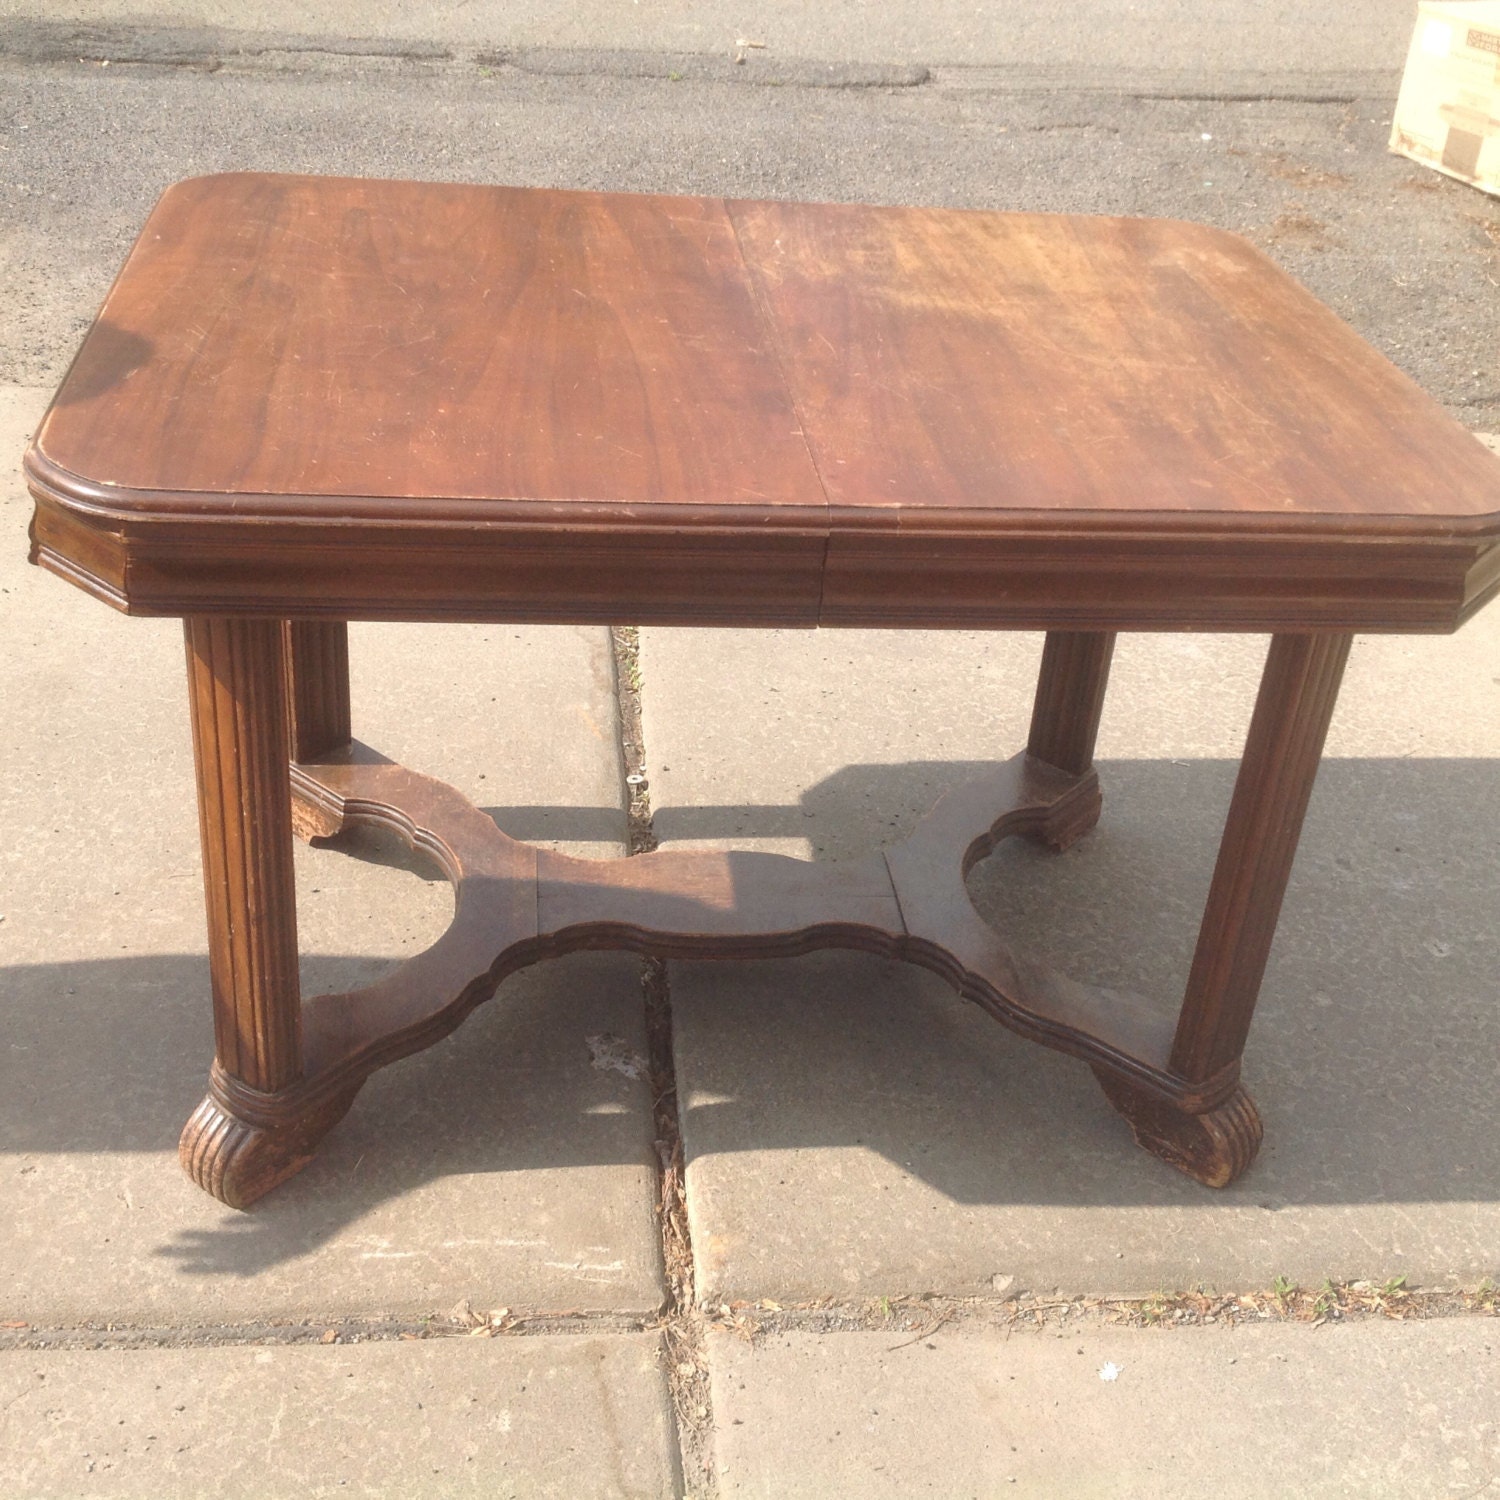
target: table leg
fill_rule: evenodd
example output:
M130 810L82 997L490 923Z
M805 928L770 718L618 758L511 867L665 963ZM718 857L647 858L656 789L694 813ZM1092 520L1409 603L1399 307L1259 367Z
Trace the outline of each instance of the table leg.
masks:
M288 745L292 763L315 763L349 746L352 736L349 677L348 628L344 621L286 621L284 627L288 712ZM293 833L304 839L333 836L341 829L343 819L300 795L294 781L291 810Z
M1032 831L1061 848L1098 817L1098 789L1091 763L1113 638L1105 633L1055 632L1047 639L1028 750L983 783L948 795L905 844L853 867L819 866L762 854L659 853L611 866L565 859L514 843L454 791L375 756L347 753L347 654L342 626L202 618L186 622L204 855L217 1046L209 1093L183 1133L182 1156L190 1176L218 1198L241 1207L301 1168L370 1073L445 1036L514 969L579 948L612 947L698 958L771 956L829 946L858 948L926 964L1023 1035L1090 1059L1106 1094L1149 1151L1211 1186L1229 1183L1251 1162L1262 1138L1257 1112L1239 1085L1239 1061L1349 645L1347 635L1281 635L1272 642L1175 1036L1154 1009L1069 981L1011 952L971 908L963 872L999 838ZM457 889L455 922L443 939L404 969L359 993L317 997L305 1011L299 998L292 857L293 777L301 800L331 823L375 821L435 854Z
M302 1044L288 759L289 721L284 623L277 621L195 617L185 621L190 697L204 867L216 1053L208 1094L188 1122L179 1147L183 1164L192 1180L233 1207L247 1203L304 1165L315 1143L346 1110L353 1093L342 1095L310 1114L289 1109L287 1096L302 1077Z
M1254 1105L1239 1084L1240 1061L1352 637L1330 634L1279 634L1272 639L1207 902L1169 1062L1170 1073L1184 1085L1178 1098L1170 1100L1147 1092L1099 1065L1094 1069L1111 1103L1124 1115L1142 1146L1209 1185L1224 1186L1250 1165L1261 1141L1261 1124Z
M301 762L316 760L348 744L352 736L349 679L348 627L344 621L288 621L284 623L287 667L291 760Z
M1084 775L1091 767L1115 641L1114 633L1053 631L1046 636L1027 747L1029 756L1075 775ZM1096 788L1093 799L1079 802L1074 817L1043 834L1046 843L1061 851L1094 826L1100 813L1101 799Z

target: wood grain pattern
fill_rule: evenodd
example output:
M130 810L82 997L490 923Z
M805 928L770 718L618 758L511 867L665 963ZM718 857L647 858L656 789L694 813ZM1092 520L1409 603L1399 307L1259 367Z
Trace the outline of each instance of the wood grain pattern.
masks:
M826 947L849 947L927 963L913 947L941 948L944 920L935 917L932 930L910 918L890 854L850 863L821 864L755 852L667 851L616 861L581 860L515 842L450 787L389 763L359 745L331 762L294 768L298 796L319 800L346 821L372 821L388 827L435 859L460 892L454 923L438 944L374 988L329 1006L326 996L307 1003L320 1016L308 1045L320 1068L361 1055L361 1033L435 1022L482 974L492 983L523 964L582 948L619 948L678 958L786 957ZM939 804L911 842L928 859L949 866L947 888L967 907L962 872L1000 837L1066 821L1091 792L1092 777L1074 778L1019 757ZM1015 965L997 961L973 985L1015 985ZM346 1019L334 1029L323 1014L334 1008ZM1161 1062L1170 1039L1170 1026L1159 1032ZM930 965L953 971L950 958L934 958ZM1116 1058L1108 1044L1098 1054Z
M955 626L1059 629L1450 630L1500 588L1500 464L1403 376L1241 239L1171 221L764 203L234 174L177 184L158 205L28 453L34 559L132 614L216 613L294 618Z
M1407 537L1393 521L1390 536L1378 539L1353 531L1337 539L1296 532L1247 534L1230 521L1217 528L1208 514L1184 519L1166 535L1166 517L1071 518L1048 523L1017 517L1003 536L999 526L961 538L927 533L922 515L905 510L898 529L878 526L835 532L829 539L819 624L863 628L979 628L1103 632L1119 630L1280 631L1313 629L1412 633L1453 630L1500 590L1500 560L1493 545L1456 536Z
M371 1072L444 1037L519 967L581 948L614 948L679 959L784 957L837 946L925 966L1018 1034L1086 1060L1143 1147L1207 1185L1224 1186L1250 1166L1262 1137L1259 1116L1239 1082L1239 1062L1350 640L1342 635L1279 636L1272 641L1186 994L1176 1022L1149 1000L1084 984L1019 955L972 908L964 877L1002 838L1026 834L1063 848L1094 823L1100 802L1092 752L1112 641L1107 637L1056 637L1045 646L1032 740L1067 768L1026 752L942 799L906 841L866 860L827 866L764 853L663 851L613 863L579 860L514 842L452 788L393 764L356 743L291 770L290 787L306 820L332 829L360 821L381 824L433 859L457 889L454 922L436 945L369 988L297 1002L286 801L283 632L254 622L189 622L220 1042L209 1095L184 1132L183 1159L196 1180L226 1201L243 1205L299 1168ZM261 888L283 892L278 905L255 895Z
M201 613L232 608L242 614L311 619L574 623L678 623L815 625L826 537L774 517L761 533L718 527L693 529L702 516L654 512L651 526L613 526L577 516L566 527L545 516L503 528L463 524L396 526L372 521L319 527L283 522L211 527L171 520L142 525L63 512L42 500L32 525L33 559L116 607L136 615ZM129 577L112 571L116 543L129 555ZM87 569L73 559L91 555L97 566Z
M851 946L928 966L1017 1032L1086 1059L1143 1145L1202 1181L1222 1186L1254 1158L1261 1123L1239 1084L1239 1061L1352 630L1450 630L1500 590L1500 463L1307 293L1234 235L1169 221L769 203L233 174L177 184L156 207L27 453L32 559L121 610L186 616L218 1051L207 1097L183 1133L182 1158L195 1180L229 1203L246 1204L302 1165L371 1071L445 1036L515 968L582 946L712 958ZM453 791L350 742L347 619L1035 628L1049 631L1027 753L942 802L904 845L849 867L810 866L764 854L658 853L613 866L574 861L516 844ZM1092 753L1116 629L1271 629L1274 638L1180 1016L1040 969L983 924L968 901L963 874L997 839L1024 833L1062 848L1099 816ZM455 920L436 946L358 994L298 998L292 810L304 836L373 820L433 856L457 888Z
M788 377L834 512L915 509L928 514L961 511L978 528L994 511L1233 513L1271 525L1298 518L1437 516L1494 522L1497 472L1481 449L1418 388L1243 238L1207 226L1162 220L789 203L730 203L729 211L784 348Z
M1181 1076L1202 1081L1236 1067L1245 1042L1351 642L1349 636L1323 634L1273 637L1227 820L1187 986L1187 995L1172 1051L1171 1066Z
M178 1151L184 1171L195 1184L232 1208L245 1209L310 1163L321 1139L344 1117L357 1092L357 1085L320 1101L310 1102L293 1117L262 1125L251 1124L248 1118L256 1113L246 1104L250 1096L242 1090L235 1094L223 1088L224 1076L214 1069L209 1092L186 1123Z
M288 766L288 723L283 626L276 622L196 617L185 621L189 689L203 852L216 1058L208 1095L187 1123L179 1146L183 1166L194 1181L233 1207L246 1205L304 1166L320 1136L337 1121L353 1096L348 1090L287 1121L272 1121L243 1106L245 1100L275 1100L299 1089L304 1074Z
M622 863L580 860L542 850L538 857L538 920L543 933L566 937L567 947L625 948L666 957L727 958L795 954L835 946L889 954L901 925L900 908L883 857L836 864L818 864L760 851L671 851L643 854Z
M1208 1187L1222 1188L1233 1182L1251 1165L1263 1141L1263 1126L1256 1106L1241 1087L1213 1108L1195 1113L1183 1109L1179 1104L1138 1088L1105 1065L1095 1064L1093 1070L1108 1100L1127 1122L1139 1146Z
M1051 632L1045 639L1027 746L1032 757L1079 776L1091 768L1115 641L1112 633Z
M681 959L785 957L831 947L867 951L927 967L1015 1032L1091 1062L1167 1113L1201 1114L1223 1106L1235 1080L1203 1086L1172 1075L1167 1061L1173 1033L1170 1017L1144 1000L1076 982L1016 954L972 909L963 876L1000 838L1026 833L1059 838L1097 799L1094 773L1073 776L1022 755L942 800L905 845L852 864L815 864L771 854L667 851L620 861L580 861L515 842L449 786L392 764L357 743L326 761L293 767L295 795L336 824L370 822L386 827L432 858L456 887L455 919L436 944L375 984L357 992L312 997L302 1005L302 1076L275 1091L258 1090L216 1063L208 1096L185 1131L183 1157L196 1181L222 1199L242 1206L300 1167L373 1071L445 1037L518 968L577 949L611 948Z
M706 199L249 174L190 179L168 190L151 216L46 422L38 447L75 472L127 491L176 495L155 505L222 515L257 509L248 497L297 497L292 512L344 515L343 498L377 498L382 513L409 518L431 494L496 503L608 501L620 506L823 506L823 496L775 362L767 356L747 276L722 202Z
M224 1068L252 1088L272 1093L295 1081L301 1072L300 1004L287 747L288 739L282 629L268 622L196 617L185 621L190 702L199 803L217 1056Z
M318 760L349 744L352 738L348 634L346 622L294 620L285 622L285 649L287 666L290 756L293 761Z

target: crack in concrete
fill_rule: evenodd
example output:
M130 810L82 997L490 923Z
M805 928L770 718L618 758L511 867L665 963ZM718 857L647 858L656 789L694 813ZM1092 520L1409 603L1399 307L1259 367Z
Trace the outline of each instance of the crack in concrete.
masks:
M135 1325L113 1321L51 1327L25 1326L0 1332L0 1351L22 1350L183 1348L309 1344L349 1344L477 1337L522 1338L565 1334L585 1336L638 1334L656 1328L656 1319L624 1314L564 1313L508 1314L502 1327L448 1316L396 1319L305 1316L294 1321L260 1320L248 1323L169 1326L151 1324Z
M685 1191L685 1166L674 1058L671 995L665 961L647 957L641 966L657 1173L655 1207L661 1240L666 1297L659 1325L664 1343L680 1470L691 1494L709 1500L719 1492L713 1454L713 1415L706 1341L707 1325L694 1295L694 1262ZM638 627L614 627L611 631L630 857L657 849L642 722L642 682Z
M994 1328L1017 1331L1126 1326L1175 1330L1216 1325L1227 1329L1271 1323L1298 1323L1311 1329L1329 1322L1500 1319L1500 1289L1487 1281L1472 1289L1413 1289L1398 1276L1384 1283L1330 1281L1318 1288L1289 1287L1240 1293L1200 1290L1136 1298L1015 1292L993 1297L895 1296L848 1300L831 1297L785 1304L766 1299L691 1309L698 1339L692 1347L695 1364L703 1360L704 1335L711 1329L752 1340L781 1333L916 1332L924 1339L942 1328L952 1331ZM520 1339L561 1335L594 1336L663 1331L673 1315L646 1317L598 1312L509 1313L497 1324L477 1314L405 1319L318 1318L172 1327L108 1322L48 1328L21 1326L0 1331L0 1350L174 1348L408 1341L473 1337Z

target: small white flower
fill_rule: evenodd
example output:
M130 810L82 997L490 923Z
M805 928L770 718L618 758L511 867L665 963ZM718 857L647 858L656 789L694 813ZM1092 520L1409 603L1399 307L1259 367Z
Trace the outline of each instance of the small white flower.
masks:
M1099 1379L1108 1382L1113 1382L1117 1380L1121 1371L1120 1367L1111 1361L1104 1364L1099 1371Z

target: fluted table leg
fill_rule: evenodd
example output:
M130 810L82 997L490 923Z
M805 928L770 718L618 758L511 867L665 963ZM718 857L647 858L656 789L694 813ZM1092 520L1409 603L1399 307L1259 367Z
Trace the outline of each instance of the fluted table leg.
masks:
M1178 1099L1172 1101L1144 1091L1100 1065L1094 1069L1111 1103L1125 1116L1141 1145L1209 1186L1224 1186L1247 1168L1259 1148L1263 1129L1254 1105L1239 1083L1239 1066L1351 641L1347 634L1278 634L1272 640L1226 824L1169 1060L1169 1073L1182 1083Z
M209 1093L187 1123L179 1150L191 1179L228 1204L242 1207L293 1173L308 1160L314 1144L348 1107L344 1096L315 1116L289 1111L281 1100L302 1077L302 1043L288 758L289 726L283 622L193 616L185 622L190 696L205 884L216 1051Z
M1091 770L1115 640L1114 633L1052 631L1046 636L1027 746L1027 755L1072 774L1083 775ZM1096 824L1103 802L1096 781L1092 798L1078 801L1076 814L1065 824L1047 830L1043 841L1060 850L1074 842Z
M297 621L284 622L289 754L293 763L313 763L349 746L352 736L349 672L348 626L344 621ZM294 785L291 812L293 832L304 839L330 836L338 832L343 822L325 808L298 796Z

